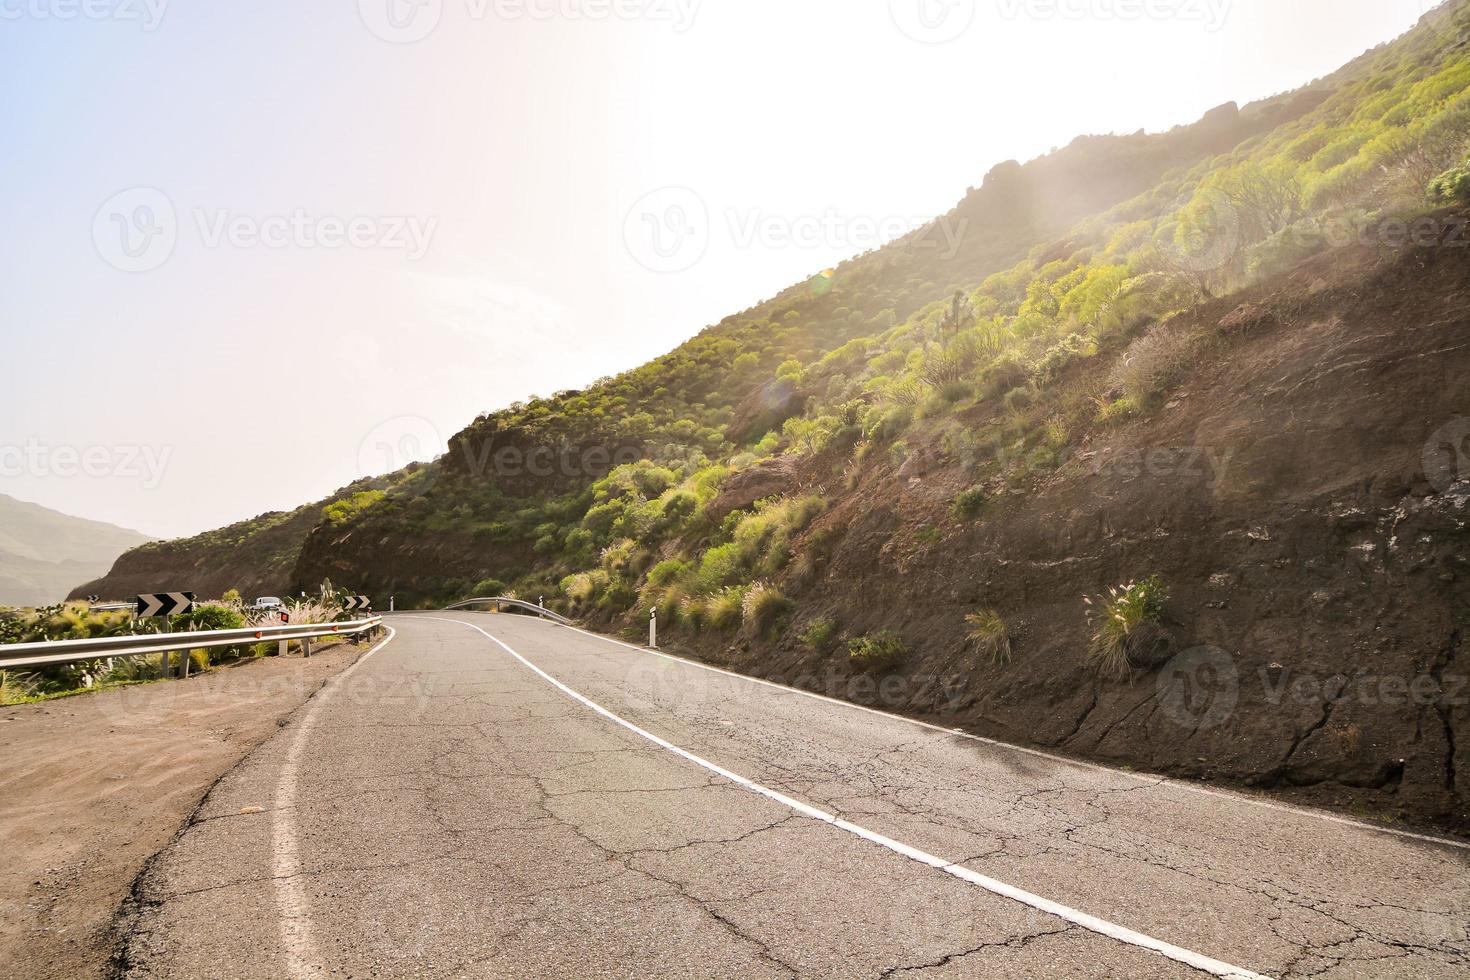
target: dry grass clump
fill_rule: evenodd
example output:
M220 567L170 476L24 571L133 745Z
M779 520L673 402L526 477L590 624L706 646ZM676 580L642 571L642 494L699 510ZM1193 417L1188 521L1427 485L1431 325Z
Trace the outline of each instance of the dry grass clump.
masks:
M1134 341L1116 365L1112 377L1113 385L1123 391L1125 397L1135 405L1146 404L1185 378L1198 361L1199 338L1183 329L1164 324Z
M1101 675L1121 678L1128 676L1131 667L1130 656L1134 650L1157 634L1169 596L1167 588L1157 575L1110 589L1108 598L1101 601L1101 615L1090 646L1089 662ZM1084 602L1093 608L1097 608L1090 598L1084 597Z
M980 653L990 659L992 663L998 666L1009 663L1012 651L1010 632L1003 618L993 609L985 609L965 616L965 621L969 626L968 637Z

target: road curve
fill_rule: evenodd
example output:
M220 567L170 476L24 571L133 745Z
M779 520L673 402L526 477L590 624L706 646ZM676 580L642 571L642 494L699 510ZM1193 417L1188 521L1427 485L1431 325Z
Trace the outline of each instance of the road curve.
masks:
M393 616L394 637L333 682L213 789L193 821L143 875L118 956L127 977L936 977L1463 977L1470 974L1470 850L1138 775L1055 759L749 680L527 617L459 612Z

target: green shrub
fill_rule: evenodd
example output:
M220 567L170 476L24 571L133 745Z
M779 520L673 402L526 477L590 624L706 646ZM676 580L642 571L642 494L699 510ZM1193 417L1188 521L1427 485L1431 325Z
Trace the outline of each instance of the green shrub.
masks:
M969 627L968 637L980 653L990 659L992 663L998 666L1009 663L1011 656L1011 640L1009 630L1003 618L993 609L986 609L966 616L965 620Z
M1036 395L1035 390L1028 387L1018 387L1011 390L1005 395L1003 402L1007 411L1015 415L1021 415L1035 403Z
M244 628L246 624L239 612L224 606L206 604L195 606L190 612L178 614L171 618L170 623L172 631L177 632L192 630L224 630Z
M980 382L980 396L985 399L998 398L1025 384L1028 378L1027 367L1014 356L1008 355L998 359L982 372Z
M863 436L870 441L880 443L891 441L899 436L913 423L913 408L902 405L891 405L886 407L875 407L864 414L863 423Z
M1129 651L1154 630L1162 620L1169 593L1161 579L1156 575L1143 580L1110 589L1108 598L1101 601L1100 619L1090 645L1090 663L1101 675L1121 678L1129 675ZM1089 597L1083 601L1093 609L1097 608Z
M560 581L560 589L569 601L574 610L579 609L589 604L596 596L598 589L597 584L592 574L583 572L568 576ZM481 596L486 597L504 595L504 590L498 590L494 593Z
M662 513L666 519L674 521L683 521L690 517L698 510L700 502L697 494L690 490L679 489L663 496Z
M821 652L827 650L835 640L838 630L836 622L830 618L820 617L811 621L800 637L802 644L815 651Z
M712 628L719 630L732 630L741 623L746 588L739 586L732 586L712 596L704 603L703 620Z
M679 604L679 619L696 632L703 628L707 623L707 603L696 598L686 597Z
M747 631L756 636L768 636L776 632L796 605L776 588L765 583L755 583L745 594L742 601L742 622Z
M351 496L337 501L322 509L322 516L326 523L334 526L344 524L349 522L384 499L385 493L379 490L369 490L355 493Z
M883 672L891 670L903 662L907 655L907 651L902 639L896 632L884 630L876 633L866 634L849 641L849 657L852 664L859 669L871 672Z
M1132 398L1126 396L1103 404L1099 408L1096 419L1099 424L1105 426L1118 424L1137 413L1138 405Z
M9 670L0 670L0 705L8 705L22 702L37 696L41 686L41 680L32 673Z
M507 587L505 583L495 578L487 578L479 581L471 590L474 594L471 598L491 598L504 595Z
M944 403L953 404L967 399L973 396L974 390L970 383L960 380L946 382L938 388L939 397Z
M1430 184L1428 189L1431 199L1442 203L1461 202L1470 202L1470 161L1463 165L1448 171L1435 178Z
M1043 386L1057 379L1074 363L1095 356L1099 348L1095 339L1077 334L1071 334L1059 343L1047 350L1037 362L1031 373L1038 386Z
M955 516L963 520L971 520L979 515L988 499L988 495L982 486L973 486L960 492L952 501L952 511Z
M686 572L690 566L688 562L677 559L666 559L653 566L648 573L647 577L649 584L656 586L662 586L670 584Z

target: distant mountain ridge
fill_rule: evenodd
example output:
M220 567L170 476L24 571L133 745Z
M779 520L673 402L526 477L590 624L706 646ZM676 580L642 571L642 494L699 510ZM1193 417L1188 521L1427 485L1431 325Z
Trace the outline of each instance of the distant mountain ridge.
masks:
M120 554L154 540L144 533L110 524L76 517L0 494L0 605L31 606L61 601L76 585L105 573Z

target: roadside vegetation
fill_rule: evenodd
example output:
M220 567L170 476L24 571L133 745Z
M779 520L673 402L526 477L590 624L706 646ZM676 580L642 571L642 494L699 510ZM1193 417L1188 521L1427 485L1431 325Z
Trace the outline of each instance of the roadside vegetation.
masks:
M31 609L0 608L0 644L52 642L129 635L186 634L196 631L239 629L280 623L278 614L249 608L234 589L221 600L197 603L191 611L170 617L166 623L160 619L138 619L129 610L92 610L86 602L71 602ZM165 678L159 654L134 657L103 658L71 664L0 671L0 704L23 703ZM293 624L329 623L342 618L346 595L325 581L316 595L287 601L286 608ZM182 635L178 649L189 653L191 674L243 660L277 655L277 642L243 644L237 647L189 649L186 635ZM340 642L335 638L322 638L318 644Z
M968 627L968 638L982 656L994 665L1003 666L1009 663L1012 655L1012 644L1010 630L1003 618L993 608L966 615L966 623Z
M1126 678L1133 667L1157 665L1151 662L1160 653L1167 652L1167 639L1161 625L1170 593L1157 575L1146 579L1111 588L1107 596L1095 602L1088 596L1083 600L1092 612L1096 628L1090 644L1090 663L1100 675L1115 678Z

